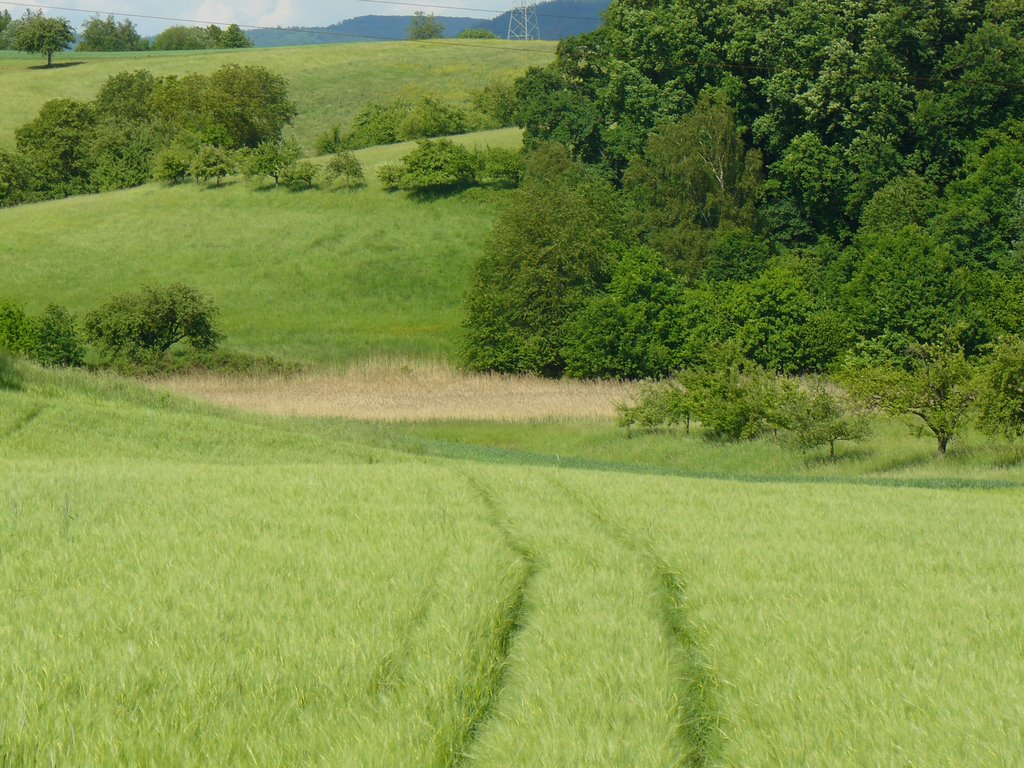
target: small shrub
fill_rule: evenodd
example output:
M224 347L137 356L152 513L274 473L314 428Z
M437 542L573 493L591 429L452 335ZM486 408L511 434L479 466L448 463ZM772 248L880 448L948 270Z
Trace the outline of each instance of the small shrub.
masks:
M505 127L514 125L519 102L516 92L514 80L506 78L494 78L479 91L472 96L472 101L475 108L490 119L495 127Z
M263 142L253 149L244 151L241 156L241 170L249 180L259 185L267 178L272 179L275 186L279 185L282 179L298 161L301 151L297 142L291 138L279 141Z
M797 446L803 450L811 450L825 445L829 445L829 456L832 461L836 460L835 444L839 441L859 441L867 437L870 431L870 425L866 415L845 393L819 379L813 379L807 388L793 388L789 390L783 406L787 414L786 427Z
M368 105L355 116L351 129L343 136L342 145L344 149L352 150L398 142L400 138L400 126L413 108L413 104L403 99L389 103Z
M328 160L321 170L319 176L321 187L328 189L354 189L365 185L365 176L361 165L355 155L346 151L340 151Z
M514 188L519 186L525 172L525 159L521 150L507 148L495 147L477 151L477 163L478 167L477 180L480 184L506 188Z
M12 358L0 351L0 390L19 390L22 384L22 377Z
M25 354L28 346L29 332L29 321L24 309L17 305L6 302L0 302L0 351L15 355Z
M153 167L153 178L171 185L183 183L189 175L194 153L183 147L179 146L171 146L160 151L154 156Z
M281 182L291 190L295 191L312 188L318 174L318 169L316 165L308 160L300 160L285 168L282 173Z
M636 428L643 431L648 431L663 427L669 427L677 425L685 419L688 431L692 406L689 393L677 378L676 380L644 383L631 403L622 403L617 406L619 425L628 429Z
M481 28L468 28L461 31L456 37L459 39L498 39L498 36L490 30Z
M75 320L69 311L60 305L50 304L41 316L28 318L28 334L27 355L35 361L48 366L81 366L84 362L85 348Z
M315 147L318 155L324 155L336 153L343 149L343 137L340 126L335 125L317 137Z
M469 185L475 180L476 164L473 155L469 150L446 139L420 141L416 149L402 160L402 175L398 188L417 193L437 193L455 189Z
M211 145L203 145L194 156L189 168L189 174L199 182L207 182L212 179L215 184L219 186L223 178L234 172L236 168L235 160L230 151L222 147Z
M752 363L740 361L710 369L687 373L686 381L692 394L694 413L705 429L705 436L710 439L731 442L755 439L770 432L774 433L788 424L784 406L794 385Z
M458 108L429 97L420 100L406 116L399 126L399 136L403 139L418 139L452 135L466 132L468 130L466 113Z
M382 164L377 170L377 177L385 190L392 191L397 191L400 187L401 182L404 171L403 165L399 162Z

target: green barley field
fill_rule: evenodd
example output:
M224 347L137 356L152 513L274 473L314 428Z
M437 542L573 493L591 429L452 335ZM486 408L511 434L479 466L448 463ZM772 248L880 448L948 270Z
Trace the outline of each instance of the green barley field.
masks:
M703 766L1015 766L1024 754L1024 530L1020 484L956 489L934 484L811 483L692 477L489 462L486 452L456 456L386 447L346 422L264 418L221 412L93 374L43 372L23 365L21 386L0 395L0 765Z

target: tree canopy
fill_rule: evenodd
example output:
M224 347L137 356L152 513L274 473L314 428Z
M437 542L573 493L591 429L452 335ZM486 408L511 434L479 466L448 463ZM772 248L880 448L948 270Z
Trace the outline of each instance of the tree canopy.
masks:
M18 24L16 37L14 41L16 50L43 55L47 58L47 67L51 67L53 54L67 49L75 41L75 33L68 20L61 17L45 17L42 11L34 12L28 10Z
M572 353L532 369L573 375L662 376L666 365L713 365L714 350L733 343L748 360L777 373L800 374L835 371L852 358L905 368L915 349L932 348L948 335L970 361L1007 335L1024 333L1024 140L1024 14L1019 3L948 0L900 4L885 0L679 0L671 3L613 0L598 31L561 41L551 65L528 70L515 84L515 114L529 150L555 143L614 188L608 214L592 212L595 222L621 215L626 229L607 250L604 268L546 335L572 331ZM468 347L504 349L526 312L497 296L486 311L477 303L487 290L474 285L466 302ZM574 259L572 214L559 210L564 222L538 211L539 227L520 226L518 252L540 253L553 271ZM635 263L620 262L638 243L654 251L647 261L668 270L670 277L657 279L659 301L642 292L624 293L613 277L619 269L635 275ZM468 358L473 365L505 369L506 358L484 352ZM505 217L499 217L493 241L505 240ZM496 249L481 256L480 267L494 264ZM516 197L505 216L523 203ZM560 207L577 204L566 195Z
M127 19L117 23L113 15L109 15L104 19L96 14L84 23L76 50L83 51L133 51L144 50L148 48L148 43L140 36L131 20Z

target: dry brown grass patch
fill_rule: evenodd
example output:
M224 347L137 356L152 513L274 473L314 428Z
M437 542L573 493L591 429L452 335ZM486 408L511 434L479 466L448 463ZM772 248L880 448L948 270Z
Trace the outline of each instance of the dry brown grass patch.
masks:
M616 415L615 404L628 399L632 387L625 383L542 379L538 377L464 373L444 363L373 360L339 371L309 372L286 376L253 377L209 374L181 376L157 382L153 385L184 396L242 410L282 416L333 417L378 421L479 420L508 422L559 419L611 418Z

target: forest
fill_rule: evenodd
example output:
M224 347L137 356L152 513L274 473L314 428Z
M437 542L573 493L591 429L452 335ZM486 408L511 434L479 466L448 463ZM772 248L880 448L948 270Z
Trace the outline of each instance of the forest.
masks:
M657 377L710 364L724 344L763 369L784 374L833 372L858 360L906 368L922 346L945 346L972 360L1024 326L1020 233L1024 153L1024 4L1017 2L855 2L848 0L769 2L762 0L643 2L613 3L600 30L561 42L552 65L531 69L517 82L518 118L533 154L522 186L498 220L468 297L464 361L470 368L587 377Z

